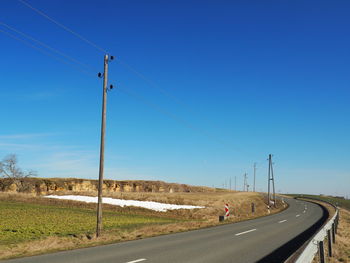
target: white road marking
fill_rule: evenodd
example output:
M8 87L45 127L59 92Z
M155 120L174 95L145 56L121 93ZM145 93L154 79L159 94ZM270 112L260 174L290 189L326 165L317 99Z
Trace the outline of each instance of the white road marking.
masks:
M141 259L139 259L127 262L125 263L135 263L147 260L143 258Z
M237 236L251 232L256 231L256 229L253 229L246 231L235 234L235 236Z
M282 220L277 223L282 223L288 221L286 220Z
M305 210L302 212L305 213L307 211Z
M300 215L301 214L297 214L296 217L299 217Z

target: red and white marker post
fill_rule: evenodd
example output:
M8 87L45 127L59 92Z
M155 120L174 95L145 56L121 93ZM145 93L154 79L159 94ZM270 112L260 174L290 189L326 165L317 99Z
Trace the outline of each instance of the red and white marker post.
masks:
M229 210L229 206L226 202L225 207L225 219L227 219L230 215Z

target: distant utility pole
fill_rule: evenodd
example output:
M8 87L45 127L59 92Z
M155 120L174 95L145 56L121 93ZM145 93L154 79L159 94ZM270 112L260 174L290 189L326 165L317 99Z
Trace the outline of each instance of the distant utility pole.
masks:
M245 191L245 173L243 176L243 191Z
M244 186L243 191L247 191L248 187L247 189L247 173L245 173L244 176Z
M232 190L231 185L231 178L230 176L229 183L230 190Z
M256 175L256 163L254 163L254 177L253 190L255 193L255 189Z
M236 177L235 175L235 191L237 191L237 190Z
M274 180L273 169L272 156L273 155L269 154L269 160L268 177L268 206L270 206L271 199L270 188L270 184L272 180L273 193L273 198L275 208L276 206L276 202L275 189Z
M102 225L102 192L103 186L104 164L104 150L105 138L106 118L106 114L107 94L108 72L108 68L109 56L106 54L104 57L104 71L103 75L100 73L98 74L99 78L103 76L103 93L102 114L101 132L100 153L99 174L98 191L98 195L97 214L97 218L96 237L99 237L101 235ZM111 55L110 60L111 60L115 59ZM114 88L111 84L110 89Z

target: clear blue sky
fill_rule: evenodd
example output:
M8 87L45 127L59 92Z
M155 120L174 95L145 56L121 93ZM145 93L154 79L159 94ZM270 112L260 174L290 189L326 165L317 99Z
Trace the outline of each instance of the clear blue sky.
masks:
M274 154L276 185L277 191L350 195L350 104L350 32L349 1L110 1L26 0L33 6L116 56L117 60L110 63L110 82L136 96L117 89L108 94L105 178L121 180L129 179L160 180L198 185L221 186L232 176L232 186L236 175L238 189L242 188L244 171L248 173L248 181L252 185L253 163L257 162L257 190L266 190L268 153ZM15 0L1 0L0 21L33 37L91 67L90 74L81 73L81 66L63 63L0 32L1 53L0 72L0 107L1 117L0 140L0 158L10 153L18 154L20 165L24 168L37 170L40 177L70 177L97 178L98 174L102 81L96 77L96 73L103 70L103 53ZM20 38L24 38L0 24L0 29ZM130 65L146 78L141 78L124 64Z

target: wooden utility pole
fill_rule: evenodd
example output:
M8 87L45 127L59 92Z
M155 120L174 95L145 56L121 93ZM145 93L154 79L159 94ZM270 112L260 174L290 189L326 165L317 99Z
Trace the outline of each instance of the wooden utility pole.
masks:
M255 189L256 175L256 163L254 163L254 177L253 190L255 193Z
M98 191L98 195L97 214L97 218L96 237L99 237L101 235L102 225L102 194L103 186L104 164L104 148L105 136L106 118L106 114L107 94L108 72L108 55L104 55L104 63L103 86L103 92L102 115L101 132L100 153L99 174Z
M235 191L237 191L237 190L236 177L235 175Z

